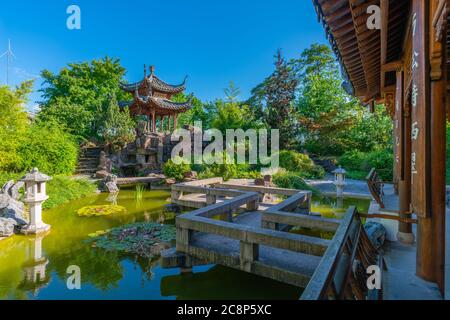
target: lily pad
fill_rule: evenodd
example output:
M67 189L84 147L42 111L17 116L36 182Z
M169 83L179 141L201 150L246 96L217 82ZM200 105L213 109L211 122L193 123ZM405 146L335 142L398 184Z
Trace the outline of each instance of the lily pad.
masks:
M122 214L126 213L126 208L121 206L115 205L102 205L98 206L90 206L84 207L78 210L77 213L80 217L92 217L105 216L115 214Z
M87 240L93 247L100 248L110 251L117 251L127 253L135 254L142 257L151 258L158 256L163 249L169 248L176 237L176 229L174 226L155 223L144 222L131 224L109 230L103 233L92 235L91 239Z

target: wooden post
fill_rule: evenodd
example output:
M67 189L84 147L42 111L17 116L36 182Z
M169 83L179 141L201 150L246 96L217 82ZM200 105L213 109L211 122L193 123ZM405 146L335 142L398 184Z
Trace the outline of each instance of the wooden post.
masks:
M217 200L217 197L214 195L207 194L206 197L206 201L207 205L211 205L216 204Z
M446 214L446 181L445 177L446 167L446 100L447 84L446 35L447 13L445 0L434 0L430 2L430 46L431 106L430 123L431 153L430 163L431 195L431 213L432 223L431 227L433 236L432 243L434 258L435 280L438 284L443 295L445 292L445 248Z
M154 132L155 134L156 130L156 117L155 110L153 110L152 113L152 132Z
M425 162L424 169L425 177L418 182L424 184L420 189L413 189L413 203L415 211L419 218L418 229L417 274L426 280L438 283L442 293L444 292L445 283L445 194L446 126L445 114L446 98L446 65L443 61L445 45L441 45L447 37L439 38L436 33L438 29L434 24L436 20L438 1L413 0L413 14L416 14L418 38L414 48L424 54L427 59L425 61L419 60L424 65L418 69L426 72L424 81L419 82L421 91L429 89L430 94L424 105L419 105L418 121L422 122L416 127L413 118L412 133L413 140L418 134L421 150L426 153L426 157L421 157ZM444 13L442 19L447 20ZM421 194L426 191L425 197Z
M192 236L192 230L177 227L176 236L176 250L179 251L187 253Z
M247 272L251 272L252 267L252 263L258 260L259 256L259 244L249 243L241 241L240 244L240 259L241 269Z
M404 74L402 70L397 70L396 91L395 116L394 121L394 130L395 158L396 178L398 182L399 196L399 201L400 217L405 218L411 218L410 209L411 211L411 156L411 121L408 101L404 101ZM407 244L413 244L415 239L412 229L412 224L400 222L397 237L400 242Z
M248 203L247 204L247 210L250 211L257 211L259 207L259 201L257 200L253 200L255 201L252 201Z
M174 117L174 130L178 129L177 128L177 114L175 114Z

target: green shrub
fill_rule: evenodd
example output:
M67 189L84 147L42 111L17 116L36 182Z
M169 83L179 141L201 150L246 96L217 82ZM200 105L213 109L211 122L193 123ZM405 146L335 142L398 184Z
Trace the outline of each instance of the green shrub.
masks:
M305 178L318 179L325 177L325 172L323 168L314 164L314 163L309 157L309 156L304 154L293 151L283 150L279 154L280 167L288 171L297 173Z
M35 166L42 172L49 175L68 174L72 174L76 169L78 154L78 146L73 137L54 124L34 123L28 130L24 138L23 142L18 149L20 160L15 171L21 172L30 170Z
M187 172L191 171L191 167L190 164L180 157L176 157L175 161L171 159L164 164L163 167L163 172L166 177L175 179L178 181L180 181L184 179L184 174Z
M273 182L280 188L293 189L309 191L313 191L314 195L318 193L318 191L306 183L305 181L299 174L283 170L281 170L273 176Z
M64 176L55 176L52 180L47 183L47 193L49 198L43 205L44 209L50 209L61 205L70 201L88 196L92 194L97 190L97 186L93 183L85 179L75 179L70 177Z
M21 173L2 172L0 172L0 190L4 184L12 180L17 181L23 177L25 175Z
M362 170L362 165L365 159L366 155L362 152L360 152L355 150L345 153L339 160L339 164L347 170Z
M340 158L339 163L342 167L348 171L348 177L356 179L364 179L373 167L376 169L382 180L387 181L392 181L393 177L393 166L394 162L393 155L391 150L384 150L380 151L376 151L368 153L364 153L356 151L352 151L345 154Z

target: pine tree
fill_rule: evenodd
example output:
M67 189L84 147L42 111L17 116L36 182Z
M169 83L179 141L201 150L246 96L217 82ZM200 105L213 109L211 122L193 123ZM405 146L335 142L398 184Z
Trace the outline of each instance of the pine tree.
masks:
M114 95L109 99L109 103L107 107L105 119L104 123L100 132L106 143L110 145L114 149L118 149L122 148L129 142L133 141L135 137L135 127L136 125L134 121L131 117L128 108L121 111L117 102L116 96Z
M275 65L276 69L272 75L267 79L262 89L266 102L266 109L264 113L264 120L269 129L280 129L280 149L290 149L295 142L296 132L296 123L293 114L294 110L293 103L295 99L298 82L295 71L289 63L283 58L280 50L278 50Z

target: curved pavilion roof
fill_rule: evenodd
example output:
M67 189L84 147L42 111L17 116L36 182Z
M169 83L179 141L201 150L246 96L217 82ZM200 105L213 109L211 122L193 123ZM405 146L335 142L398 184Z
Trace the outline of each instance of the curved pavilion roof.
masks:
M188 111L191 107L192 95L187 101L179 103L171 101L170 98L175 94L183 92L186 88L185 86L187 77L184 79L183 83L176 85L171 85L158 78L154 73L154 67L150 68L150 76L147 76L146 71L146 67L144 67L144 78L142 81L130 84L120 83L120 87L125 91L133 94L134 98L133 100L119 103L119 107L129 107L131 112L134 114L141 114L150 115L154 110L158 116L159 115L163 116L182 113Z
M186 88L186 82L188 77L186 76L184 80L181 84L173 85L166 82L157 77L154 73L154 69L155 68L151 67L151 73L148 77L145 73L144 75L144 79L138 82L129 84L120 83L121 89L127 92L133 93L137 90L144 88L150 89L161 93L168 94L175 94L183 92Z

